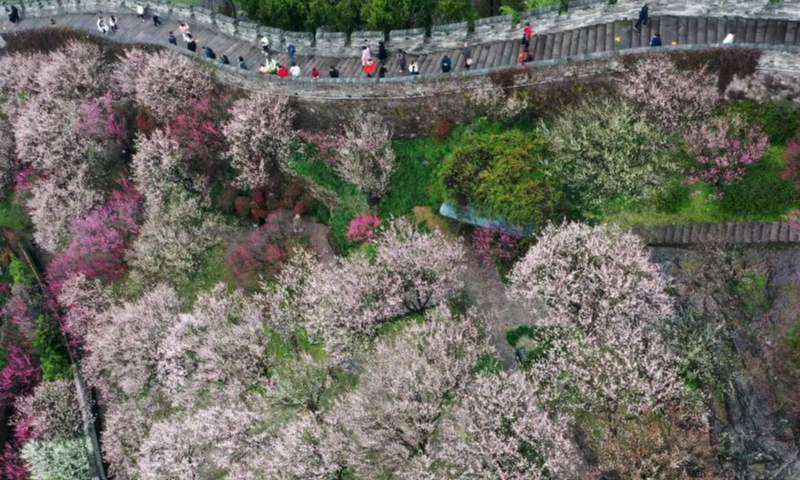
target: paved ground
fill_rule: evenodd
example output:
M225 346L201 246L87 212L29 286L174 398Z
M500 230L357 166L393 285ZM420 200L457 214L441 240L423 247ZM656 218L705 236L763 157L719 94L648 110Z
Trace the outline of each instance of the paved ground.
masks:
M652 34L660 32L664 45L679 44L719 44L728 32L735 32L737 42L800 45L797 21L766 19L688 17L665 16L654 17L638 32L633 29L633 21L618 21L534 37L530 50L536 61L577 56L606 51L647 46ZM193 26L193 32L201 47L208 45L220 56L225 53L233 64L242 55L251 69L263 62L264 56L259 47L208 29ZM113 39L130 43L167 44L168 31L177 30L177 21L164 20L161 26L155 27L150 20L142 22L133 15L118 15L119 31L109 34ZM473 69L515 64L523 48L519 39L473 45ZM308 55L298 47L297 60L305 77L316 66L325 77L331 66L336 66L344 78L364 78L359 59ZM453 59L453 72L463 71L463 54L459 49L441 52L410 57L409 62L415 58L419 63L421 74L439 73L441 60L445 54ZM76 14L55 18L57 25L68 26L99 35L96 25L97 14ZM33 18L24 20L18 28L25 29L49 27L51 18ZM407 74L399 71L396 58L392 55L387 65L390 77ZM282 53L275 57L279 63L287 63L286 55ZM14 29L5 23L5 32ZM178 33L180 47L185 46Z

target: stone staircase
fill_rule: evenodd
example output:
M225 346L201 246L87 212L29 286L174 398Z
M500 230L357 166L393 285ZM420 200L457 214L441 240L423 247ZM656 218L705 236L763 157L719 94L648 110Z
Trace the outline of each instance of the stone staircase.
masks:
M653 33L661 33L663 45L696 45L720 43L727 33L734 32L737 43L777 45L800 45L798 21L748 18L663 16L653 18L637 32L633 28L635 20L623 20L534 36L529 49L535 61L579 57L596 53L648 46ZM251 70L263 63L264 55L256 45L236 39L218 31L195 26L192 30L201 47L208 45L220 56L226 54L234 66L239 55L244 57ZM142 22L132 15L118 15L119 30L109 35L110 39L130 43L167 44L168 31L177 31L177 21L165 19L160 27L154 27L151 21ZM519 39L484 43L479 43L480 38L473 38L473 70L514 65L523 49ZM331 66L336 66L342 78L365 78L359 58L318 55L311 55L298 45L296 58L304 77L308 77L312 68L317 68L325 78ZM464 70L462 49L452 49L420 55L409 55L408 63L417 60L422 75L441 73L441 60L446 55L451 56L454 73ZM97 14L73 14L56 17L57 25L70 27L99 35L96 25ZM24 19L19 29L50 28L50 17ZM407 76L406 72L400 72L394 52L389 44L388 77ZM288 63L285 53L276 55L277 62ZM13 27L6 27L3 32L8 32ZM179 39L179 46L183 47L183 42Z

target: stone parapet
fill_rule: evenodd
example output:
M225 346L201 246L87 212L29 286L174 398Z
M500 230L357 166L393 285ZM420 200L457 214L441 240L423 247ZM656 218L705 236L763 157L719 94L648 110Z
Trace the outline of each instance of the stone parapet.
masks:
M306 32L291 32L285 31L283 34L283 42L285 47L290 44L294 44L299 53L302 51L306 51L314 46L315 37L312 33Z
M349 36L351 40L350 44L354 51L360 56L361 47L366 45L368 46L377 53L377 48L378 42L387 40L384 32L378 31L358 31L353 33Z
M424 28L418 28L416 29L395 30L389 31L389 37L388 48L395 50L402 49L409 52L416 52L421 51L426 40L426 33Z

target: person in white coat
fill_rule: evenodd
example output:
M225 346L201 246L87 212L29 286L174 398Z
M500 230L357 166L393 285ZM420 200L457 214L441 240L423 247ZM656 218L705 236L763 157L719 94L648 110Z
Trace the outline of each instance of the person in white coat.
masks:
M730 32L732 33L728 33L726 37L723 39L722 44L733 44L734 42L735 37L734 33Z
M293 77L299 77L301 74L301 70L299 66L295 64L290 68L290 75Z
M103 17L99 17L96 23L97 25L98 30L104 35L108 33L108 27Z

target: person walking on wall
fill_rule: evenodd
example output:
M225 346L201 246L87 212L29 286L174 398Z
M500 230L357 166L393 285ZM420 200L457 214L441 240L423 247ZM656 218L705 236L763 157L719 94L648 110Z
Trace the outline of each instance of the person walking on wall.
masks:
M190 38L188 42L187 43L187 49L192 52L196 52L198 47L197 42L194 38Z
M366 74L368 78L372 78L376 72L377 68L373 60L371 59L370 58L364 66L363 69Z
M108 28L103 17L101 15L96 22L98 30L104 35L108 33Z
M413 61L409 68L409 73L412 75L419 75L419 66L416 60L414 61Z
M269 55L269 47L270 43L269 39L266 35L262 35L261 39L260 40L262 48L262 50L264 54Z
M645 3L643 7L642 7L640 11L638 20L633 29L638 32L642 25L646 25L649 19L649 4Z
M385 47L385 45L383 41L379 41L379 47L378 58L381 65L385 64L388 58L388 53Z
M190 27L188 23L186 22L181 22L179 25L179 30L184 38L188 35L190 35Z
M168 37L168 43L172 45L177 46L177 40L173 33L173 32L170 31Z
M405 51L401 49L399 49L397 55L397 59L399 68L401 72L405 73L407 70L407 55Z
M9 21L16 26L20 22L20 18L19 11L16 6L12 5L10 7L5 5L5 10L8 16Z
M276 75L280 78L284 78L288 76L289 72L285 65L281 65L278 69Z
M109 19L108 24L109 27L112 32L116 32L118 28L118 22L115 16L111 15Z
M366 66L368 61L371 59L371 51L369 47L367 46L363 46L362 48L362 52L361 59L362 67Z
M225 65L230 65L230 62L228 58L225 54L223 54L220 59L220 64Z
M530 48L530 43L532 38L532 34L533 34L532 28L529 22L526 22L525 26L523 30L523 35L522 44L524 44L526 49Z
M388 73L388 69L387 69L385 64L382 63L379 68L378 71L378 77L381 78L385 78L386 74Z
M290 43L287 47L287 56L290 64L296 64L296 49L294 45Z
M240 56L238 58L238 67L241 69L248 70L248 67L244 57Z
M156 27L161 26L161 22L159 16L156 14L154 14L152 18L153 21L153 25Z
M205 58L212 59L212 60L217 58L216 54L215 53L209 46L205 46L204 49L204 54Z
M298 77L301 75L301 71L300 67L295 64L293 64L290 69L289 71L291 76L294 77Z
M462 48L464 63L464 69L469 70L473 62L472 55L472 50L469 44L465 42L463 49Z
M310 73L312 80L319 80L321 75L320 74L319 70L315 67L313 67Z
M143 23L145 20L145 8L141 3L137 3L135 7L136 9L137 16Z
M444 56L441 61L441 69L443 73L449 73L452 69L452 62L448 55L444 55Z
M733 32L731 32L727 34L727 36L723 39L722 44L733 44L735 39L735 36Z
M335 66L331 66L329 72L329 77L332 78L339 78L339 73Z
M662 46L662 42L661 38L660 33L655 33L652 38L650 42L650 46L653 47L658 47Z

